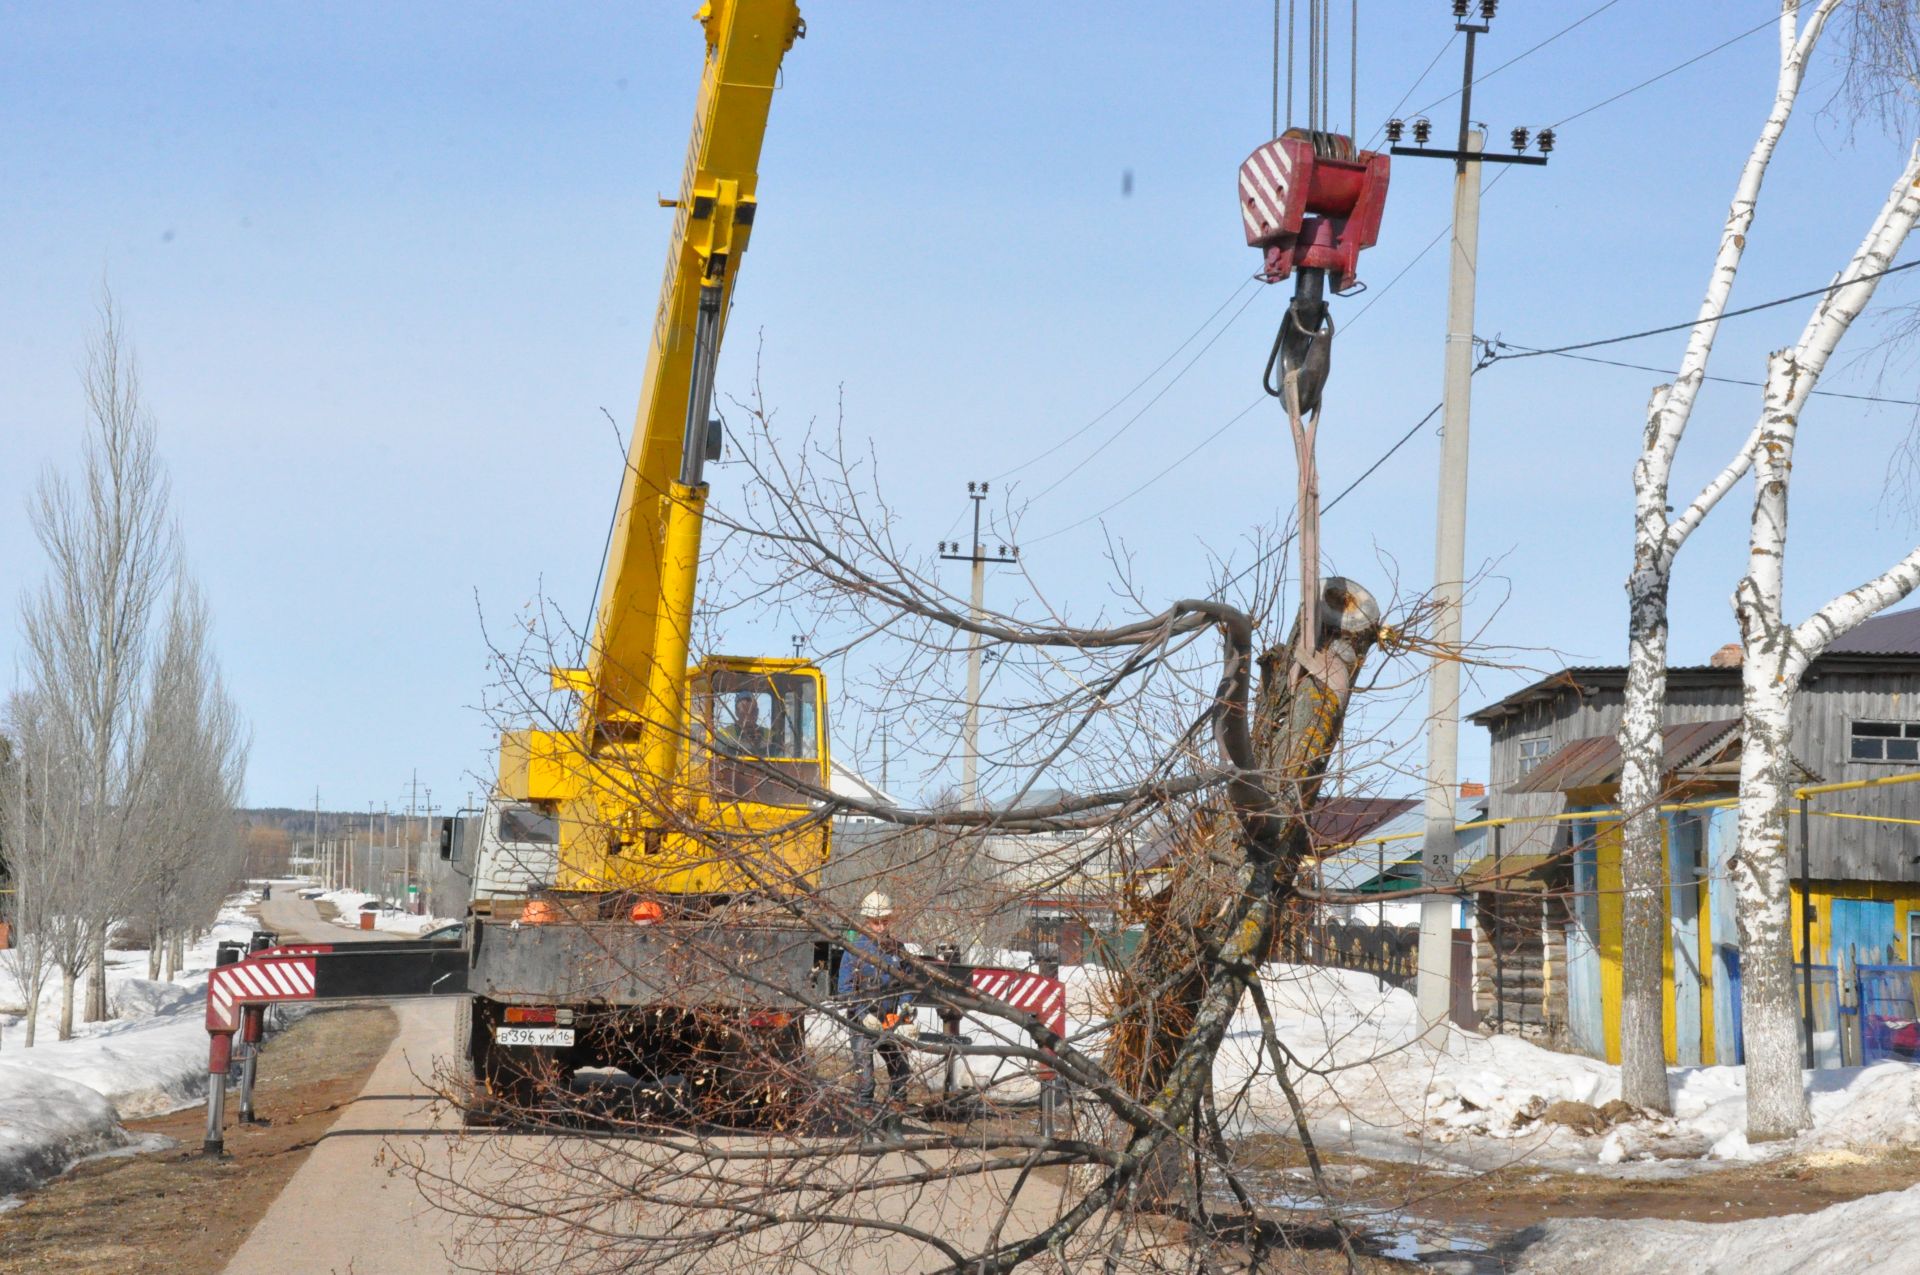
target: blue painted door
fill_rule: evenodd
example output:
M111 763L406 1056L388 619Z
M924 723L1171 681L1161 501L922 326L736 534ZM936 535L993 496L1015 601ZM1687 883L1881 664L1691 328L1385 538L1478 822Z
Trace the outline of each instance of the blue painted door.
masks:
M1576 847L1572 860L1573 878L1572 914L1566 931L1569 1025L1576 1050L1601 1060L1607 1058L1598 946L1597 852L1593 844L1594 825L1583 821L1572 825L1570 834Z
M1897 962L1899 954L1894 919L1894 908L1892 902L1852 899L1832 899L1827 961L1837 964L1848 958L1863 966Z

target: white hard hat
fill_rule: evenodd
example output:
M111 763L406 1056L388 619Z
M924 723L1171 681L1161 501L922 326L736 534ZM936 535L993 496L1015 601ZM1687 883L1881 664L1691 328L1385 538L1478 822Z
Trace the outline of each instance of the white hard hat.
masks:
M883 892L875 891L866 895L861 904L861 915L868 919L881 919L891 916L894 910L890 896Z

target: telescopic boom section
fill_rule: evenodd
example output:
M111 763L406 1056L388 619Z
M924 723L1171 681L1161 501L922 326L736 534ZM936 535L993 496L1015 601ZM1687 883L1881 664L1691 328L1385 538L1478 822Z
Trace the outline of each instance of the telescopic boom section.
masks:
M647 778L662 784L671 782L685 725L688 657L706 491L704 463L717 453L718 434L710 426L713 375L737 270L755 218L758 158L783 55L805 31L795 0L710 0L697 14L707 34L705 70L682 181L638 413L614 524L587 668L555 671L555 685L580 691L587 749L612 742L643 743Z

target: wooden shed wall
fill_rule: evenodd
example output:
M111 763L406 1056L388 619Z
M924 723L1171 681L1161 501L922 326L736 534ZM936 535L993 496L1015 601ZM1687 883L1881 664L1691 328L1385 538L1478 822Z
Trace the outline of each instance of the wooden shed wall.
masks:
M1854 762L1850 756L1850 723L1859 719L1920 722L1920 673L1816 668L1796 701L1791 746L1794 756L1827 782L1860 780L1920 769L1920 762ZM1568 688L1549 700L1526 705L1491 726L1490 815L1494 818L1561 813L1568 807L1560 794L1514 794L1510 788L1520 777L1520 741L1545 737L1550 751L1579 739L1612 733L1618 726L1624 696L1619 689L1598 689L1584 696ZM1920 827L1829 818L1817 814L1810 819L1812 875L1831 880L1920 882ZM1728 671L1723 684L1670 687L1667 718L1670 724L1739 716L1740 691L1737 671ZM1816 798L1812 810L1920 819L1919 783ZM1567 846L1564 827L1544 825L1506 830L1506 853L1541 853ZM1797 855L1797 825L1791 830Z

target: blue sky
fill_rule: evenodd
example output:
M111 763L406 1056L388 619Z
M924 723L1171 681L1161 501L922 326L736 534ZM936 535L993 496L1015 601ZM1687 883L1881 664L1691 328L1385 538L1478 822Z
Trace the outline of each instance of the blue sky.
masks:
M42 466L73 463L82 416L76 369L105 277L135 336L192 563L216 606L221 657L256 734L249 800L346 808L398 801L415 767L442 803L492 768L479 607L495 622L543 594L578 612L590 597L620 460L601 409L630 421L670 217L653 200L676 186L700 67L700 38L687 1L665 4L0 5L0 578L10 601L40 571L23 501ZM776 98L761 173L761 207L720 370L721 394L746 392L758 350L768 398L795 422L844 408L849 435L874 441L893 502L939 540L964 508L964 481L1004 471L1076 429L1164 360L1258 265L1241 238L1233 194L1237 163L1268 136L1270 7L1258 4L917 5L815 1ZM1774 43L1765 31L1566 126L1550 167L1510 172L1485 198L1478 330L1524 344L1553 345L1690 318L1735 175L1772 94ZM1615 662L1622 656L1631 460L1652 375L1549 358L1491 368L1476 380L1468 562L1488 574L1469 624L1528 663ZM1029 569L1050 598L1091 611L1111 602L1097 566L1107 532L1126 540L1147 597L1175 598L1205 584L1209 558L1291 503L1285 421L1265 403L1198 451L1195 446L1251 401L1284 295L1266 288L1136 425L1094 450L1174 369L1085 436L999 483L1018 503L1092 456L1020 515ZM1439 397L1445 245L1394 279L1447 222L1450 166L1408 161L1397 166L1381 243L1362 260L1372 294L1336 304L1342 328L1321 440L1324 484L1343 487ZM1898 170L1900 147L1828 108L1834 76L1821 65L1771 176L1736 305L1818 285L1845 258ZM1474 111L1494 132L1561 120L1766 20L1773 0L1623 1L1480 86ZM1797 475L1789 599L1801 611L1885 565L1917 534L1881 489L1911 410L1826 399L1810 411ZM1328 518L1324 541L1337 569L1404 595L1430 579L1436 433L1424 431ZM1359 118L1369 134L1449 39L1445 4L1363 3ZM1674 597L1674 656L1695 663L1733 636L1727 598L1740 567L1746 518L1729 502L1683 556ZM1708 474L1751 423L1758 391L1717 385L1698 411L1678 487ZM1792 306L1728 326L1713 371L1751 378L1804 319ZM1505 4L1480 65L1497 66L1598 5ZM1857 332L1827 386L1915 398L1910 361L1879 377L1871 324ZM1616 347L1611 357L1671 368L1679 336ZM1458 82L1456 46L1405 105L1422 107ZM1532 674L1482 670L1469 708ZM787 650L787 622L731 643ZM1093 523L1051 536L1151 479L1153 485ZM1462 771L1484 772L1485 740L1468 730ZM0 624L0 662L12 666L19 639ZM1913 295L1890 279L1882 304Z

